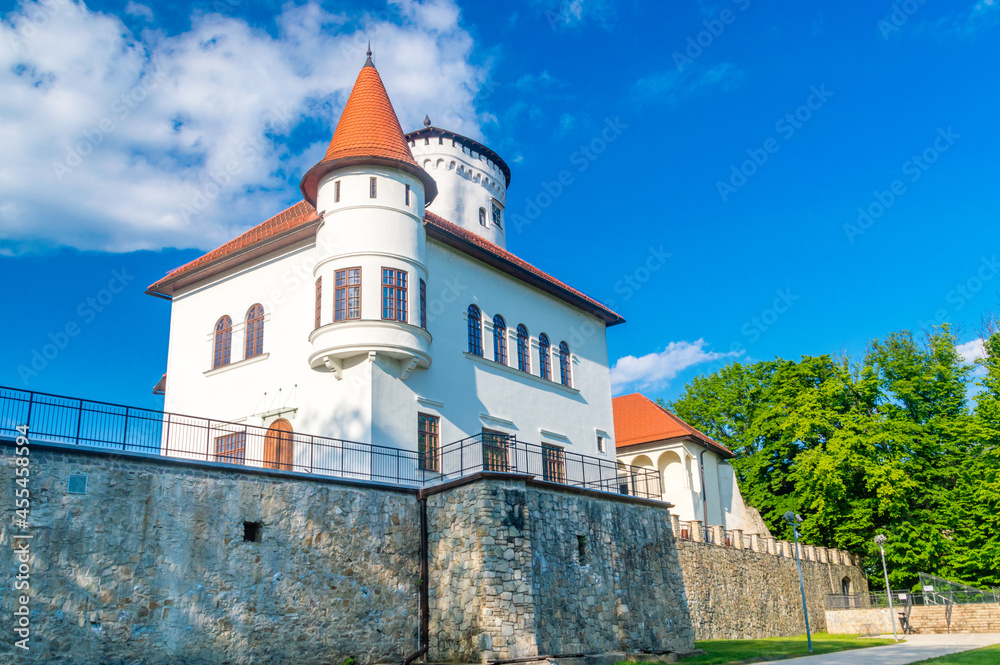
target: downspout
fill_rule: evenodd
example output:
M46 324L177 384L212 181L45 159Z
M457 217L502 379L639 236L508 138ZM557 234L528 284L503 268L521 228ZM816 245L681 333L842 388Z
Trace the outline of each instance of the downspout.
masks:
M704 455L708 450L707 444L701 443L703 450L700 454L699 459L699 470L701 490L701 496L703 507L703 523L706 533L708 528L707 509L707 497L705 479Z
M428 573L428 552L427 511L426 498L421 492L418 498L420 517L420 589L419 594L420 614L418 635L419 649L412 654L404 658L403 665L409 665L429 651L429 596Z

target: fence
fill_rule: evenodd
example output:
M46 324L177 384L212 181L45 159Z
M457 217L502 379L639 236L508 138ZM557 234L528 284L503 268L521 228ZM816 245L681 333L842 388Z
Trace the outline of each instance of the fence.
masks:
M416 487L462 477L481 470L530 473L550 482L659 500L659 472L571 452L558 447L521 442L508 435L486 432L430 450L415 451L294 432L274 425L269 428L0 387L0 438L15 439L18 425L28 425L32 442L95 447L127 453L138 453L382 482Z

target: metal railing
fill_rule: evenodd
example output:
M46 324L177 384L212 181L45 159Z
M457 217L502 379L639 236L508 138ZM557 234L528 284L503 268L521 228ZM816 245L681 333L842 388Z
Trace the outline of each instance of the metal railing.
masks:
M826 609L834 610L847 609L889 608L889 596L884 592L871 592L863 594L827 594ZM915 593L903 590L893 590L892 595L893 607L900 608L908 606L927 604L922 593Z
M416 487L463 477L482 470L525 473L560 484L651 499L661 499L659 471L619 464L615 460L584 455L553 446L526 443L508 435L486 432L427 451L419 452L276 429L15 389L0 387L0 438L16 439L18 425L27 425L32 442L92 447L125 453L135 453L380 482Z
M967 585L924 573L919 573L919 585L928 604L946 605L955 604L971 604L1000 603L1000 594L997 589L985 590L972 587Z

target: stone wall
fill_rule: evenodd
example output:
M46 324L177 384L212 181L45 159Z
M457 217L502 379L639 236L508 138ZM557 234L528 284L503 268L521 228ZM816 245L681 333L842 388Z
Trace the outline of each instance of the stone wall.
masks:
M677 546L695 638L699 640L714 639L750 639L803 634L805 630L797 566L792 547L778 547L786 555L780 556L774 553L688 540L678 540ZM860 568L853 564L816 561L803 558L802 567L811 630L817 632L826 630L825 610L827 594L840 593L842 578L849 578L855 593L867 593L867 582Z
M860 608L856 609L832 610L825 611L825 623L828 634L844 634L863 635L875 633L882 634L893 634L893 615L888 608ZM897 618L895 628L898 634L903 635L903 630Z
M415 493L250 472L233 467L43 449L32 447L30 471L32 555L30 561L31 652L16 651L17 662L90 664L128 662L157 663L342 663L347 656L364 663L398 661L417 648L419 573L419 525ZM7 581L17 568L11 545L15 472L10 447L0 443L0 569ZM67 493L70 473L87 475L86 495ZM262 525L260 542L244 542L244 521ZM12 639L0 639L0 662L13 659ZM5 617L12 617L13 594L3 593L0 609Z
M1000 632L1000 604L982 604L932 605L918 605L910 607L909 627L918 634L975 633L991 633ZM825 612L828 632L839 634L865 634L874 628L885 634L892 634L891 618L895 615L897 632L902 636L903 632L899 617L905 610L905 605L896 605L893 613L887 608L860 608L840 610L829 610Z
M431 599L431 659L470 661L482 658L505 658L637 650L661 653L692 650L693 639L667 507L621 496L574 492L561 486L506 476L441 489L428 496Z

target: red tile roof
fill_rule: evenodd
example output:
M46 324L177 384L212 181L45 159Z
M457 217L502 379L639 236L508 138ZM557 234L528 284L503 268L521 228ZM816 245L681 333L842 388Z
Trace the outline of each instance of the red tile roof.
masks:
M436 186L432 178L415 161L398 119L377 69L369 58L358 77L342 113L324 158L310 169L302 179L300 187L306 200L315 205L318 185L323 176L337 168L361 164L390 166L412 173L424 182L426 201L432 200L436 194Z
M147 289L146 293L169 298L180 288L206 279L252 259L277 250L314 235L320 219L314 207L306 201L298 203L218 248L170 272ZM558 280L498 246L428 211L424 217L425 227L429 236L487 263L522 281L526 282L600 318L610 325L625 322L622 317L590 297Z
M708 446L728 458L735 457L734 453L643 395L636 393L628 395L612 398L616 438L615 442L617 450L648 443L686 439L693 439Z

